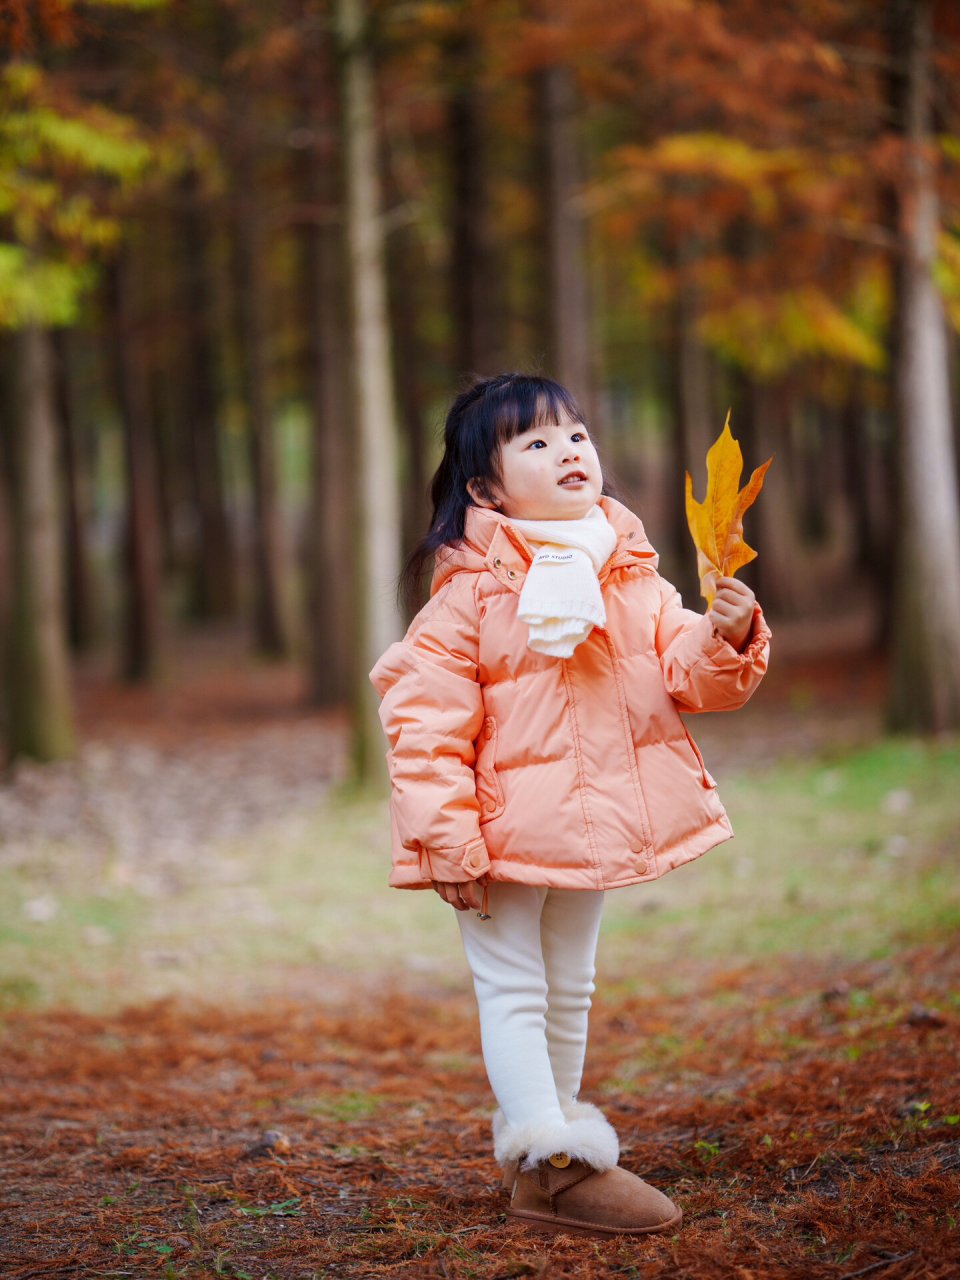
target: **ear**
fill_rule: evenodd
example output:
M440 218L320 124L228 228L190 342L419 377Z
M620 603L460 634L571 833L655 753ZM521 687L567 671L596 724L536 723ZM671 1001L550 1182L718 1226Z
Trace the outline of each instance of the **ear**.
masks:
M483 508L494 510L500 510L500 503L492 497L488 491L487 483L478 477L474 477L468 481L466 486L469 496L476 505Z

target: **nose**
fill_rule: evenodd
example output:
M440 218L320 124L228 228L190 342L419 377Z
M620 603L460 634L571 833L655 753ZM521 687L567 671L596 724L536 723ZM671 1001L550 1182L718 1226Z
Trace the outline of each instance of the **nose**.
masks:
M561 463L575 462L579 461L581 455L577 445L572 443L567 443L562 451Z

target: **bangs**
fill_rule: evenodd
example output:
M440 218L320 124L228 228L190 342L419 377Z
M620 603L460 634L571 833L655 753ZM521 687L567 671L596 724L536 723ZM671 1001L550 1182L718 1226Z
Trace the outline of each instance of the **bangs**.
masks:
M584 422L583 416L573 396L562 385L547 378L529 376L518 378L488 394L495 425L495 445L497 449L519 435L544 425L560 425L563 421Z
M445 417L443 455L429 488L434 508L430 527L409 557L400 584L411 607L418 598L422 572L429 558L445 547L454 546L464 538L467 510L477 504L471 489L475 482L485 493L500 480L499 471L503 447L519 435L539 427L562 425L566 421L586 424L580 408L571 393L559 383L547 377L510 372L476 380L459 394Z

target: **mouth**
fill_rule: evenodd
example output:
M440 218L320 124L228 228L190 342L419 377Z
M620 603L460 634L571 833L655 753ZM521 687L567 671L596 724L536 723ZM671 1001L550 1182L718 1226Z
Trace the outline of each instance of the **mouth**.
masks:
M587 477L585 473L579 470L568 473L558 481L558 485L562 486L575 485L587 482Z

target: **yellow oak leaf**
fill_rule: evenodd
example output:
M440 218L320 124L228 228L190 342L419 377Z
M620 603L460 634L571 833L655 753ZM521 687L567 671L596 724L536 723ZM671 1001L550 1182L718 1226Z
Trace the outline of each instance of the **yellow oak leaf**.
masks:
M758 553L743 540L743 515L759 494L772 457L754 470L747 485L740 491L739 484L744 462L740 447L730 432L730 414L729 410L723 430L707 453L707 493L702 503L694 499L692 476L686 472L686 512L688 525L697 551L697 565L702 595L711 607L716 591L716 582L719 577L733 576L737 570L754 559Z

